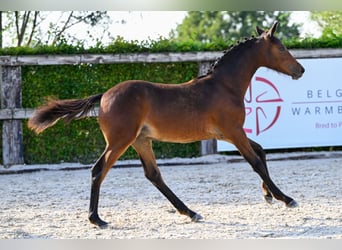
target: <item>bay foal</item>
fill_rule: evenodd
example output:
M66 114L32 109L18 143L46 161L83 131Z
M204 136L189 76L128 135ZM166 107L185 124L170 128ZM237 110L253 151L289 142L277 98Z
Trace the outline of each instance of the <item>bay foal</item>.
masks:
M277 22L267 31L257 28L258 37L249 39L229 49L216 63L207 75L196 78L188 82L176 85L172 84L158 84L145 81L135 80L126 81L116 85L104 93L81 99L51 101L44 106L38 108L27 125L38 133L53 125L60 119L68 121L85 117L95 104L100 102L98 121L107 145L104 151L91 170L92 177L89 216L89 221L103 228L107 223L98 216L98 204L101 184L108 172L119 157L131 146L135 149L141 160L145 175L166 197L180 213L188 216L194 221L201 220L201 216L188 208L169 188L164 182L159 171L152 148L152 140L185 143L213 138L233 143L263 181L262 188L266 202L271 202L272 197L284 202L288 207L294 207L298 204L290 197L286 195L273 183L267 169L265 155L261 146L247 137L243 128L245 116L244 96L253 75L260 66L267 67L290 76L294 79L300 78L304 72L304 68L294 59L278 38L274 36L277 26Z

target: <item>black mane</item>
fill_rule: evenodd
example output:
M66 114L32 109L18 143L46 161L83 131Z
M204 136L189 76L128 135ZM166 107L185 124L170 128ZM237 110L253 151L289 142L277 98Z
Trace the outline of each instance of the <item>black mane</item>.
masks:
M250 46L258 39L254 37L250 37L252 38L245 38L245 40L241 42L240 41L236 44L231 46L231 47L224 51L222 52L224 53L221 57L217 58L215 62L212 63L206 74L200 76L197 78L202 78L209 75L213 73L213 72L217 67L219 65L223 63L223 61L234 54L238 53L244 48L248 46Z

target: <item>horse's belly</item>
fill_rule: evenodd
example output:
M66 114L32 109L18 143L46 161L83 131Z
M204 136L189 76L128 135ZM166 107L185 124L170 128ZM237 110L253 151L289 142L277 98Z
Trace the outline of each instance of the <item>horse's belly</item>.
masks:
M199 126L191 126L191 124L180 126L171 126L170 124L163 126L155 126L146 124L141 131L141 134L145 137L155 140L159 141L179 143L187 143L207 139L213 138L213 136L204 129Z

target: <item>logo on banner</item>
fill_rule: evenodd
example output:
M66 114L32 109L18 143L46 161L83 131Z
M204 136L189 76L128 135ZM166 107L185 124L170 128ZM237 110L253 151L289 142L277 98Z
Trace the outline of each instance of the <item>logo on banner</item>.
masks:
M265 132L273 127L276 123L280 115L281 111L281 104L283 101L278 90L274 84L270 81L265 78L256 76L248 88L245 96L245 100L246 120L252 119L252 122L248 123L250 127L244 128L245 132L251 134L259 135Z

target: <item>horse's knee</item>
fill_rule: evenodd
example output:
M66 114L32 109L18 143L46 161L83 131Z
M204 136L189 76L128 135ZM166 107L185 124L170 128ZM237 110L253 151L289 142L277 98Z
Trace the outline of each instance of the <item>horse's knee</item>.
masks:
M265 159L266 158L266 154L263 148L260 144L256 143L253 144L253 149L256 153L261 159Z
M258 143L254 142L255 148L259 151L264 151L262 146Z
M257 155L263 156L267 155L266 154L262 146L258 144L257 143L255 151L259 154Z
M267 174L266 168L264 164L261 159L257 158L255 159L254 160L250 162L250 166L251 165L253 170L263 178L263 177L268 175Z

